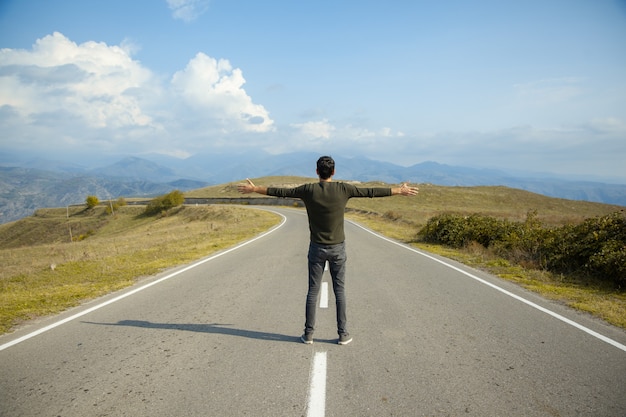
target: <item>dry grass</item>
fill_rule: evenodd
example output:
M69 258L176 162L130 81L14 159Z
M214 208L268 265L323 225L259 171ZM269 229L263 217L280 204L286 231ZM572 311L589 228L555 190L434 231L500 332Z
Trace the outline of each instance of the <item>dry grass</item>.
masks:
M278 217L267 212L241 208L208 206L179 208L166 217L157 218L141 216L143 207L121 207L114 216L107 215L101 206L92 211L77 210L67 218L65 209L54 209L39 211L36 217L0 226L0 236L6 237L0 249L0 262L3 266L0 272L0 332L5 332L23 321L44 315L58 312L84 301L133 284L139 277L151 275L170 267L190 262L235 244L259 233L278 223ZM75 230L74 237L83 240L70 242L68 224Z

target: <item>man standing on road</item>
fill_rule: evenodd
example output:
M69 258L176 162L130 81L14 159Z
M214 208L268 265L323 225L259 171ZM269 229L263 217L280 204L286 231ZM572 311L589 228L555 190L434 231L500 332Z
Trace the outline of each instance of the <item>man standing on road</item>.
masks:
M320 290L324 268L328 260L336 302L337 325L340 345L348 344L353 340L347 330L345 283L346 258L344 227L344 212L348 200L353 197L382 197L394 195L414 196L418 194L418 188L409 186L405 183L399 187L361 188L345 183L332 181L335 171L335 162L330 156L321 156L317 162L317 171L319 182L306 184L293 188L282 188L255 186L251 180L247 179L247 184L238 184L238 192L243 193L256 193L279 197L302 198L307 210L310 233L310 244L308 254L308 272L309 280L306 304L306 317L304 333L301 337L302 342L308 344L313 343L317 302Z

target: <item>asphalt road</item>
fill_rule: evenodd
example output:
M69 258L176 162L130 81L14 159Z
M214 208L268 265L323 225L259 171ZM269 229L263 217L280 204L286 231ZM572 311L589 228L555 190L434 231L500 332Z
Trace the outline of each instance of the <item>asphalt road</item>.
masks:
M449 261L440 262L418 252L376 236L356 226L346 224L348 255L348 320L353 342L345 347L336 344L334 297L329 294L329 308L318 309L318 328L313 346L299 343L304 321L308 230L302 211L276 209L287 217L284 224L267 235L190 267L176 269L142 281L133 287L0 337L0 416L398 416L626 416L626 332L532 294L486 274Z

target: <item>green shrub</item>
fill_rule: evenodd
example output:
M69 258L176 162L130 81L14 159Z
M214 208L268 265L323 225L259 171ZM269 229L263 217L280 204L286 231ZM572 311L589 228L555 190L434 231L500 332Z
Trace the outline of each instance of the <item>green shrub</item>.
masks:
M545 242L549 239L552 234L552 230L544 227L538 219L536 211L527 212L527 217L524 223L510 223L510 228L507 233L503 235L495 245L496 251L499 255L517 263L534 266L538 268L545 266L545 255L544 250Z
M612 281L621 287L626 288L626 217L623 212L616 212L606 216L588 219L577 225L568 225L555 230L550 239L546 239L545 243L546 263L547 268L559 272L581 272L593 275L603 279Z
M462 216L448 213L432 217L420 232L420 236L426 241L434 243L439 243L458 248L463 247L472 242L477 242L487 248L497 241L500 241L516 227L511 223L504 220L499 220L488 216L477 214L473 214L469 216Z
M85 201L88 209L91 209L95 207L99 204L99 200L97 196L89 195L91 196L87 196Z
M464 241L466 245L471 242L477 242L487 248L491 246L496 242L504 240L512 231L515 227L515 225L505 220L501 220L491 217L483 215L473 214L466 218Z
M429 219L424 227L420 230L419 234L426 242L437 243L459 248L464 245L463 235L463 231L465 228L465 223L464 218L458 215L447 213L443 213Z
M109 203L106 207L106 213L108 214L112 214L116 211L120 208L120 207L128 205L126 201L123 197L119 197L114 203L109 202Z
M515 223L476 214L465 216L450 214L442 214L431 218L418 234L423 240L459 248L468 246L474 241L487 248L491 246L498 255L524 266L543 268L559 273L574 273L585 276L592 276L615 283L618 287L626 289L626 216L622 211L598 218L588 219L578 225L567 225L553 229L544 227L537 218L537 212L528 212L525 222Z
M157 197L150 201L145 210L145 214L150 216L163 213L172 208L182 205L184 202L184 196L182 192L178 190L174 190L174 191L162 196Z

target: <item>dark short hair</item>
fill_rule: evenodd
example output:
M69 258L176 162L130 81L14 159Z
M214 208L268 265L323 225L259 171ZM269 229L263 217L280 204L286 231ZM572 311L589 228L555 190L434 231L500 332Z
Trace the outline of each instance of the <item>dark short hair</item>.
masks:
M330 178L334 174L335 166L335 161L329 156L323 156L318 159L317 164L317 172L320 178L324 180Z

